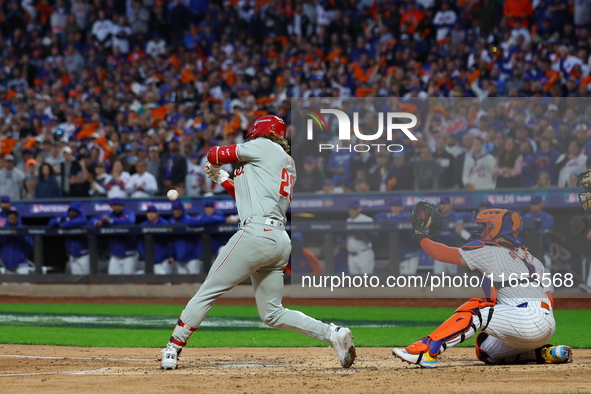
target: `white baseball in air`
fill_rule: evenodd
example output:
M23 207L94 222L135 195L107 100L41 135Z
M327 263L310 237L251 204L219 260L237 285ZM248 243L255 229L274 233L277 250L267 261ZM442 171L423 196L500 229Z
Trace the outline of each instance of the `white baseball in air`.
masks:
M172 201L174 201L178 199L179 195L178 191L172 189L167 192L167 198Z

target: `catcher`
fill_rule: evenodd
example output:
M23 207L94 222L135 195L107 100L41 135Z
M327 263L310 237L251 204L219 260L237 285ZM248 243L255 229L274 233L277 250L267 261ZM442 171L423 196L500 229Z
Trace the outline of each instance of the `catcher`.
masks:
M438 356L447 349L465 341L480 331L475 340L477 358L487 364L510 364L531 362L544 363L561 363L572 362L572 352L570 347L562 345L556 346L547 344L555 332L555 321L553 315L553 300L551 294L541 281L545 266L526 249L517 239L522 227L521 217L513 211L502 209L488 209L479 213L476 218L477 229L474 234L476 239L459 248L449 247L431 240L443 226L443 220L438 208L432 204L422 201L414 207L411 218L416 238L425 252L435 259L451 264L466 266L473 270L478 270L494 281L483 286L488 299L473 298L461 305L452 316L428 336L404 348L393 348L393 354L404 361L427 368L437 367ZM510 285L508 279L511 274L519 279L519 283Z

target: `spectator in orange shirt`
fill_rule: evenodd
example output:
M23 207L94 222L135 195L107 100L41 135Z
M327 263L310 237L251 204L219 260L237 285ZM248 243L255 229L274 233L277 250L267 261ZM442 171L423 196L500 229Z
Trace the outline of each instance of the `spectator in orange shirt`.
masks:
M414 1L409 1L406 8L402 13L401 24L407 26L407 32L411 35L415 33L416 29L419 24L423 19L425 17L425 13L417 7Z
M505 17L508 18L510 27L514 27L515 21L519 19L521 22L522 26L529 26L529 19L533 12L531 0L507 0L504 5L504 9L503 12Z

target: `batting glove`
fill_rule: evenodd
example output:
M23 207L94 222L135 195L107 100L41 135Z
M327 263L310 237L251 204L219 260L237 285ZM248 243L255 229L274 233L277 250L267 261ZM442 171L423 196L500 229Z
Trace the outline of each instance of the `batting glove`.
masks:
M207 161L204 166L204 170L210 179L214 179L214 177L217 177L220 171L220 167L216 167L211 164L211 163Z
M216 183L221 185L224 182L229 179L229 173L226 171L222 169L218 169L218 172L216 176L212 176L211 179Z

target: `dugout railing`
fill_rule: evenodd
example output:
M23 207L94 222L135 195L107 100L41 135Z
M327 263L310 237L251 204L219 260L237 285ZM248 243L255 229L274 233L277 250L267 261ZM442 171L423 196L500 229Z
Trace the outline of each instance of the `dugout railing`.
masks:
M28 275L0 274L0 283L66 283L89 284L125 284L202 283L211 264L213 255L212 244L212 235L222 233L228 235L236 231L238 225L220 225L193 227L178 225L144 226L134 225L132 226L100 227L85 227L74 229L59 229L47 226L32 226L12 228L0 228L0 237L31 236L34 241L33 262L35 266L35 273ZM413 229L410 223L383 222L351 223L340 221L313 221L307 222L297 221L286 226L287 231L298 231L313 239L321 245L325 273L335 273L334 253L336 236L362 232L379 233L386 233L385 253L389 261L387 274L392 275L399 275L400 261L401 232L408 232ZM202 237L203 250L202 255L204 273L196 275L154 275L154 238L160 236L172 237L181 235L192 235ZM145 275L109 275L99 271L99 237L127 236L132 235L145 238ZM53 258L44 254L44 243L61 238L75 236L88 237L90 261L90 275L50 274L43 274L44 265ZM543 251L542 233L536 230L537 223L525 221L524 244L533 246L529 249L535 255L541 255ZM444 228L451 229L455 227L455 223L445 223ZM472 224L466 223L465 226L468 230Z

